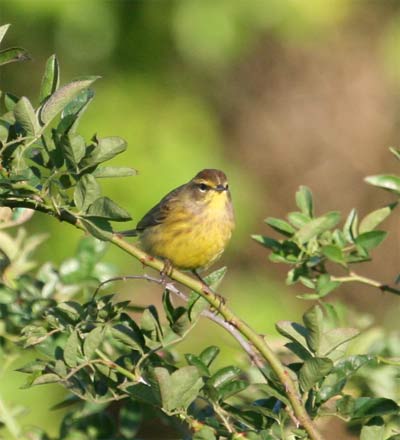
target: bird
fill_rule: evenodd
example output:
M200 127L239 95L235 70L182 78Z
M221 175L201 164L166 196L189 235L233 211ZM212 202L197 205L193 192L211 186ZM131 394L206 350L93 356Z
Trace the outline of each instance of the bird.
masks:
M165 263L164 273L168 275L173 268L191 272L203 282L199 272L205 270L218 260L224 251L230 239L235 226L234 212L227 177L223 171L216 169L204 169L199 172L188 182L174 189L166 195L152 208L148 211L138 223L135 229L118 232L123 236L138 236L140 247L151 256L163 259Z

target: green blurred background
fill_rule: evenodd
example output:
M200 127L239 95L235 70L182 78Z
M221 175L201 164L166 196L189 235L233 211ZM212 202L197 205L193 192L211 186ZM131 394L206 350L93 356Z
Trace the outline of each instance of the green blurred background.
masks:
M399 172L386 147L398 144L400 129L400 1L306 0L149 0L145 1L59 0L0 0L0 22L13 24L4 42L5 46L23 46L30 52L32 59L26 66L10 65L1 70L0 88L36 101L45 60L54 52L60 60L62 84L78 76L93 74L103 76L95 85L96 98L83 119L81 130L86 137L118 135L128 140L128 150L113 162L137 168L138 176L104 182L102 191L129 210L135 222L170 189L188 180L200 169L213 167L225 170L230 179L237 218L237 228L230 246L220 263L230 266L221 290L231 307L261 332L274 335L274 322L283 319L300 319L302 310L310 305L295 299L296 290L284 285L285 268L269 264L265 251L250 239L250 233L267 233L263 220L267 215L282 216L294 208L294 194L299 184L307 184L314 191L318 212L339 208L345 215L354 205L363 214L389 201L390 197L363 183L363 176L383 172ZM57 433L60 414L46 409L62 398L57 387L15 391L24 379L15 369L24 359L14 364L0 383L0 396L11 403L25 403L29 410L22 422L47 426L51 433ZM364 287L343 288L331 297L372 314L389 328L394 327L399 308L395 299ZM73 253L81 234L44 216L36 215L28 226L29 232L48 231L50 237L37 256L38 261L66 259ZM387 223L390 238L365 270L386 282L392 282L398 270L400 229L396 213ZM210 322L201 324L185 347L195 352L211 342L224 344L223 361L244 362L233 341ZM115 286L115 290L139 304L158 303L161 294L157 287L139 283ZM110 249L104 260L113 263L118 274L142 273L142 267L118 250Z

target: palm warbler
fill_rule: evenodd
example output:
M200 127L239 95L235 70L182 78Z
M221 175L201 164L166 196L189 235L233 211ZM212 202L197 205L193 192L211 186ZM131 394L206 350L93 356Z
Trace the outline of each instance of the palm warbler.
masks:
M139 242L144 251L153 256L163 258L169 265L184 270L190 270L198 277L197 270L207 268L221 256L231 236L234 225L234 217L232 203L226 175L222 171L214 169L204 169L187 183L173 190L169 193L141 219L134 230L120 232L126 236L139 236Z

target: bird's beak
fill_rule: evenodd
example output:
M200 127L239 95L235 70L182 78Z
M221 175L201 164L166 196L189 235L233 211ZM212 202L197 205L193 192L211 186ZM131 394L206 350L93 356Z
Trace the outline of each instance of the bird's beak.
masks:
M214 189L218 192L221 192L226 191L227 187L221 184L217 185Z

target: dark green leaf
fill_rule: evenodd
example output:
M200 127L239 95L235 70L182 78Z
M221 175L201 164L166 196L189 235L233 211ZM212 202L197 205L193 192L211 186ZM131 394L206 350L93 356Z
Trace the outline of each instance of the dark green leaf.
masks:
M21 48L9 48L0 51L0 66L5 65L9 63L29 60L31 59L25 49Z
M84 340L83 347L83 351L85 356L88 360L91 359L101 344L104 337L104 328L102 327L95 327L91 332L87 334Z
M328 274L322 274L318 277L317 282L316 289L318 293L318 297L321 298L325 296L335 289L341 285L341 282L337 281L332 281L330 275Z
M388 206L381 208L370 213L361 221L359 228L359 233L362 234L373 230L382 222L389 216L392 211L397 205L397 202Z
M264 221L275 230L280 233L288 237L290 237L295 233L295 229L288 223L283 220L277 218L269 217Z
M16 120L22 127L28 136L33 136L37 134L40 130L38 121L34 110L30 102L26 97L22 97L17 103L14 108L14 112Z
M119 206L113 201L107 197L99 197L92 203L91 203L86 212L87 215L93 217L98 217L103 218L114 221L127 221L131 220L130 214L125 210ZM94 177L90 175L83 175L86 176L90 176L95 181Z
M83 159L81 163L81 167L88 167L96 165L102 163L111 159L122 152L126 150L127 146L126 141L119 137L106 137L98 140L90 154Z
M304 323L308 330L306 337L307 342L310 349L315 353L318 351L320 344L321 340L321 336L323 332L323 323L324 319L322 311L319 306L314 306L306 312L303 316Z
M48 59L46 63L44 74L42 80L40 91L39 101L42 105L46 99L56 91L59 85L59 75L60 77L59 64L57 58L55 54L52 54Z
M390 399L382 398L361 397L352 399L350 396L345 396L337 402L337 409L341 414L350 416L354 419L361 418L367 418L377 416L382 416L392 414L398 414L399 410L399 407L396 402Z
M354 355L341 360L335 365L328 376L324 380L319 391L319 400L323 402L340 393L346 384L346 382L357 370L363 366L374 362L375 358L371 355Z
M192 354L189 353L184 355L189 365L195 366L198 370L200 375L204 376L208 376L211 374L210 373L207 367L200 358Z
M94 96L94 92L90 89L85 89L80 91L76 97L64 108L61 114L61 120L56 130L61 133L65 133L74 134L79 124L81 118L84 113L92 100Z
M77 332L73 331L68 338L64 348L64 360L66 364L70 367L76 367L78 364L78 358L80 354L80 341Z
M313 199L311 190L308 187L304 186L300 186L299 190L296 193L296 203L301 212L307 216L311 218L313 217Z
M305 243L314 237L315 237L332 228L338 224L340 220L340 212L331 212L320 217L313 219L303 226L296 232L295 237L300 243Z
M212 386L216 388L217 388L237 378L241 373L241 369L235 366L228 366L223 368L222 368L212 375L210 379L207 381L208 385Z
M132 176L137 174L137 171L135 169L127 167L114 167L108 166L106 167L102 167L96 168L96 169L92 174L97 178L102 178L121 177L125 177Z
M96 238L103 241L109 241L112 237L112 230L111 226L107 220L93 217L91 218L80 218L80 221L86 230L92 235Z
M95 178L90 174L84 174L79 180L76 186L74 193L74 201L76 206L80 212L85 212L88 208L94 201L100 197L100 188Z
M308 330L304 327L297 323L289 321L278 321L275 326L278 332L282 335L295 342L299 344L303 347L307 349L308 347L307 340Z
M125 439L134 439L141 425L142 418L143 418L141 405L137 401L131 400L127 400L124 404L119 412L119 431Z
M357 238L356 237L355 244L368 251L376 247L385 239L387 235L387 231L377 231L373 230L375 231L364 232L366 233L360 234Z
M119 341L124 344L140 352L143 352L142 343L143 345L143 337L134 331L130 328L123 324L117 324L111 328L111 335Z
M78 164L82 158L85 154L85 141L83 137L79 135L71 135L67 134L62 136L60 144L64 157L68 166L73 172L79 172ZM82 176L80 180L85 176L88 176L89 174Z
M236 381L229 382L223 385L218 388L218 399L222 401L236 394L237 394L247 388L248 384L246 381L242 380L234 380Z
M280 251L282 247L280 243L276 240L265 236L255 234L250 236L253 238L253 239L261 244L265 247L270 249L275 252L279 252Z
M99 78L98 76L88 77L89 78L78 79L60 88L54 92L44 104L41 109L40 116L41 120L43 124L47 124L59 114L66 106L68 104L84 89L86 89L95 81Z
M333 362L328 358L311 358L306 360L300 370L299 375L299 379L300 385L303 391L307 391L311 389L314 385L326 376L331 370L333 366Z
M218 355L220 351L219 347L215 346L210 346L203 350L199 356L200 360L208 367L210 367L211 363L215 360Z

